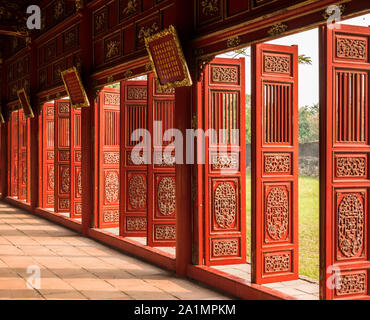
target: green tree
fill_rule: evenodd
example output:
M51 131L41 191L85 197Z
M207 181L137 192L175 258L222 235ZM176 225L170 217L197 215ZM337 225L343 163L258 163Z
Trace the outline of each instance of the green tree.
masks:
M306 106L299 108L299 142L301 143L314 142L319 140L319 106L320 105L316 104L312 106Z

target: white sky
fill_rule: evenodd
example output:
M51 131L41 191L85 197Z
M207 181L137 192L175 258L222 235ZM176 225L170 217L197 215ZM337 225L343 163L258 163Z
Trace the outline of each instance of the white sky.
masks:
M312 59L312 65L299 65L299 106L312 105L319 102L319 88L318 84L319 80L318 40L318 29L316 28L311 30L288 36L267 42L267 43L283 45L298 45L299 55L304 54ZM369 14L355 18L341 21L340 23L351 25L364 26L370 26L370 14ZM251 94L250 57L246 57L246 93ZM228 53L226 54L219 55L219 57L234 57L235 53ZM250 47L248 47L247 52L250 56Z

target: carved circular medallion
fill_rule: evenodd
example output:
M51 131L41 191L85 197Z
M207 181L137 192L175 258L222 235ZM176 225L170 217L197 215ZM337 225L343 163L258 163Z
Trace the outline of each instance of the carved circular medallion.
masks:
M359 254L363 248L364 226L364 210L363 203L356 194L349 194L344 196L339 205L338 212L338 244L339 248L343 255L350 258Z
M141 175L136 174L130 179L129 184L129 188L128 192L129 202L132 208L136 209L140 209L146 206L146 199L147 187L146 182L143 176Z
M105 180L105 197L108 203L116 202L118 198L119 194L119 178L117 172L110 172L106 175Z
M173 179L169 177L163 177L158 184L157 197L157 201L158 209L161 214L165 216L169 216L175 212L175 204L176 206L175 197L175 183Z
M224 229L228 228L232 226L235 220L236 214L236 202L237 202L235 189L230 183L224 182L218 185L215 190L214 199L214 209L216 221L217 225L221 228Z
M287 236L288 232L289 216L289 209L288 196L287 191L280 187L274 187L269 191L266 201L266 227L268 235L274 240L284 240Z
M66 193L70 191L70 168L67 168L62 171L61 182L62 191Z

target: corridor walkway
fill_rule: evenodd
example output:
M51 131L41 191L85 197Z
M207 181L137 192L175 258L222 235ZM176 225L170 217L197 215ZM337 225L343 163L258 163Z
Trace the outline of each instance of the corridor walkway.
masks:
M209 289L189 280L178 278L172 273L116 251L67 229L4 203L0 201L0 299L154 299L158 300L179 299L230 299L230 297ZM27 279L32 275L26 271L29 266L39 266L41 273L40 289L27 288Z

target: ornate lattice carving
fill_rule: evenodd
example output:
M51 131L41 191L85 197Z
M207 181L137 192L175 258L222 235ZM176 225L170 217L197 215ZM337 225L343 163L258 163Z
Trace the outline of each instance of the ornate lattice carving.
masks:
M106 55L105 55L107 59L109 59L117 55L118 55L119 51L119 42L114 40L111 40L107 42L106 47Z
M75 214L81 214L82 212L82 203L76 203L75 206Z
M78 171L77 178L77 191L79 195L82 195L82 175L81 170L79 173Z
M336 160L336 176L341 178L344 177L364 177L366 173L366 158L364 157L337 157Z
M201 3L202 11L205 16L213 16L219 13L219 0L202 0Z
M120 105L120 96L119 94L109 93L105 93L104 96L104 104L109 105Z
M213 82L232 83L234 83L238 81L238 72L237 68L231 67L233 68L228 67L214 66L212 69L211 77Z
M126 227L127 231L146 231L147 227L147 222L145 217L127 217L126 222Z
M291 170L291 164L290 157L287 155L267 155L269 156L265 156L265 162L264 164L266 173L289 173Z
M289 27L285 24L283 23L279 23L274 25L268 30L268 34L271 36L274 36L283 34L288 28Z
M49 189L54 190L55 184L55 175L54 166L50 167L50 168L48 172L48 183Z
M70 209L70 200L68 199L60 199L59 204L60 209Z
M54 107L48 107L47 110L47 115L50 116L54 116L54 111L55 113Z
M342 199L339 204L338 209L338 246L340 251L345 257L350 258L358 255L362 253L363 248L364 234L364 207L362 202L358 194L346 194Z
M218 154L212 156L212 168L213 170L230 169L238 169L238 155L236 154Z
M82 158L82 153L80 151L76 151L75 156L75 161L77 162L81 162Z
M105 177L105 197L107 202L112 203L117 201L118 200L119 192L119 177L117 172L113 172L111 171L110 173L109 171Z
M285 272L290 270L290 255L288 254L274 254L272 255L266 255L264 258L264 269L265 273Z
M95 15L94 19L95 33L99 33L105 30L106 24L106 11L104 10Z
M56 20L60 18L64 13L64 0L57 0L54 6L54 17Z
M237 36L227 39L227 44L226 42L227 48L233 48L238 46L241 42L241 38L238 36Z
M60 151L59 154L59 160L62 161L69 161L70 159L70 151Z
M60 103L59 106L59 113L69 113L70 111L70 107L69 103Z
M171 153L165 152L155 152L154 155L154 164L158 167L173 167L175 164L175 158Z
M105 152L104 155L104 163L107 164L115 164L119 163L120 157L120 156L119 152Z
M357 294L366 294L366 290L367 286L366 281L366 274L367 273L363 272L362 273L358 273L341 275L339 283L340 283L340 288L336 289L336 295L339 296Z
M235 188L230 183L226 182L221 182L216 188L214 192L214 213L217 225L221 228L224 229L230 228L234 223L236 217L237 199Z
M50 204L54 204L54 195L48 195L47 198L47 203Z
M135 209L141 209L146 206L147 186L146 181L142 175L136 174L132 176L132 177L129 181L128 195L130 206Z
M70 168L64 168L66 169L62 170L61 179L61 187L63 192L68 193L70 190Z
M130 100L146 100L147 98L147 90L146 88L136 87L128 87L127 92L127 99Z
M290 58L285 56L268 55L264 55L264 72L277 73L289 74L290 72Z
M173 179L169 177L163 177L158 184L157 195L157 201L158 209L161 214L165 216L169 216L175 212L175 203L176 205L175 196L175 183Z
M158 22L154 22L151 26L142 26L139 31L137 36L139 41L139 42L143 43L144 42L144 38L149 37L155 33L159 31L159 27L157 23Z
M266 203L266 230L269 237L274 240L285 240L287 236L288 232L289 216L289 203L288 194L285 188L281 187L272 187L267 196Z
M214 240L212 243L212 252L214 257L231 256L237 256L239 251L239 249L238 240Z
M127 4L123 10L122 11L123 14L126 15L131 15L137 12L137 0L128 0L127 3Z
M155 226L155 239L160 240L175 240L176 238L176 227L174 226L168 226L162 225L164 226L157 226L159 225Z
M103 219L105 223L110 223L119 222L119 210L107 210L105 211L104 212Z
M357 59L362 60L367 58L367 44L366 40L355 39L345 38L337 38L337 56L338 58L342 58Z

